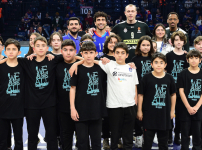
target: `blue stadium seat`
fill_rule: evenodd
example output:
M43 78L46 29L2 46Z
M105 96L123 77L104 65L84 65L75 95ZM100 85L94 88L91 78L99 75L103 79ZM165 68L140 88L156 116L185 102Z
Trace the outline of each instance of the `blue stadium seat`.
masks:
M110 0L106 0L105 3L108 4L113 2Z
M137 5L138 4L138 0L132 0L131 3L132 4Z
M69 6L71 9L76 7L76 3L70 3Z
M118 4L114 4L114 8L121 8L121 4L117 3Z
M129 4L129 1L127 0L123 0L122 3L123 4Z
M110 9L108 8L112 8L112 4L107 4L106 3L105 8Z
M121 8L116 8L115 7L114 12L119 13L121 12Z
M114 0L114 4L120 4L122 2L119 0Z

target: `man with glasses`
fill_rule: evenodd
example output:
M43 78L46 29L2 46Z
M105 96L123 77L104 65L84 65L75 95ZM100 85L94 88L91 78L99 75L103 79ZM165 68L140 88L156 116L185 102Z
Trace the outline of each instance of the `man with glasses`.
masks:
M167 24L168 22L169 27L166 28L167 39L168 38L169 40L171 36L174 32L179 31L181 31L185 34L187 38L187 42L184 46L184 51L185 49L188 53L189 49L189 37L187 33L185 33L187 32L181 29L182 28L177 27L177 25L179 22L179 17L177 13L175 12L170 12L168 15L167 20Z

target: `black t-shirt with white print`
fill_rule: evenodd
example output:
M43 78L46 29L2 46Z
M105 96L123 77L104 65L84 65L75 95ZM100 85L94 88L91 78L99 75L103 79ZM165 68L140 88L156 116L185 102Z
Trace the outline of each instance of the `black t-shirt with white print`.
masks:
M73 64L74 63L70 63L70 64L63 61L64 62L59 63L56 68L56 77L57 91L58 107L59 109L57 110L64 112L70 113L70 102L69 97L70 87L71 89L70 81L71 77L69 73L69 70Z
M138 77L138 80L141 81L142 77L146 74L151 72L153 70L151 66L151 57L147 56L149 57L138 56L136 56L132 58L131 62L133 62L135 64Z
M142 105L143 111L143 125L144 129L151 129L166 130L171 129L171 119L170 115L171 107L171 95L175 93L176 93L176 88L175 83L173 77L169 74L165 73L165 77L159 78L155 77L152 73L148 73L142 78L140 86L139 94L143 94L143 107Z
M79 121L96 120L101 118L107 116L106 104L105 101L106 97L104 97L103 90L107 87L103 86L103 84L105 85L106 81L106 77L105 72L101 69L99 65L94 64L94 66L90 67L86 67L82 65L78 66L78 71L76 76L75 73L71 79L71 86L76 86L75 106L76 109L79 115Z
M199 72L195 74L191 73L188 69L184 69L178 76L178 80L177 82L178 88L184 88L184 92L188 102L191 107L193 107L196 105L200 98L202 93L201 91L202 79L202 72L201 68ZM181 100L180 107L180 117L181 121L199 120L201 120L202 118L202 108L200 107L196 114L192 115L190 115L183 102Z
M26 83L25 86L25 108L28 109L42 109L57 105L56 104L56 82L55 84L56 78L56 67L59 62L64 61L64 60L62 56L55 56L55 58L51 61L49 61L47 57L42 61L41 62L37 62L35 57L32 61L25 59L27 58L18 58L18 61L20 65L24 68L25 72L25 79Z
M24 72L22 67L18 64L16 67L12 67L8 66L6 62L2 64L0 64L0 107L0 118L11 119L23 118L24 116Z
M186 54L185 53L182 55L178 55L176 54L172 51L166 54L167 64L166 68L167 72L168 73L172 75L175 81L176 84L177 82L177 77L180 72L184 69L189 67L189 63L188 65L186 58Z

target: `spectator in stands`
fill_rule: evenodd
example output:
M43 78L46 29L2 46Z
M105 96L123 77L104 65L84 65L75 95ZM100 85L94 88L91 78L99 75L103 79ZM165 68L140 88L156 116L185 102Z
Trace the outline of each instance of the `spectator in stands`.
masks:
M25 23L28 23L26 24L30 25L30 18L29 18L27 13L25 13L24 19Z
M70 10L69 14L69 18L74 17L76 16L74 12L72 11L74 10Z
M162 23L163 21L163 15L162 17L161 13L159 9L157 9L156 14L156 23Z
M40 21L41 19L41 12L39 11L38 10L36 16L37 16Z
M199 26L201 25L202 17L202 16L199 16L197 22L196 20L196 25Z
M64 19L65 23L68 19L69 21L70 16L69 18L69 14L66 14L66 15Z
M141 6L145 8L146 7L148 7L148 1L146 0L142 0L141 2Z
M35 33L35 31L33 27L31 26L27 33L27 37L29 38L32 33Z
M62 30L58 30L58 32L62 35L60 36L64 36Z
M149 12L148 8L145 7L144 9L145 11L145 22L148 24L152 19L152 15L150 11Z
M43 20L43 26L44 30L47 30L50 34L51 29L51 25L52 21L51 20L51 16L50 18L48 13L46 13L46 15L44 19Z
M202 21L201 20L201 25L199 26L198 27L198 28L202 34Z
M55 27L56 25L57 29L57 30L61 29L62 25L62 19L60 17L58 12L56 12L55 17L52 22L52 26Z
M84 29L90 28L92 26L90 26L88 21L86 21L85 24Z
M192 45L194 40L194 39L199 36L201 36L201 32L199 30L197 26L196 25L195 30L193 30L191 35L191 39Z
M88 21L89 26L92 26L93 24L93 19L89 11L87 14L87 17L85 18L85 22Z
M119 19L118 18L115 22L115 25L121 22L122 22L122 16L120 16Z
M191 0L187 0L187 2L186 0L184 5L187 10L191 8L192 8L192 4L193 4Z
M196 25L192 23L193 22L189 19L188 18L187 22L190 28L189 29L191 33L190 33L191 35L192 31L196 29Z
M32 19L32 13L30 9L28 9L27 13L29 18Z
M24 20L24 18L22 18L20 23L18 27L19 32L27 31L27 25Z
M184 16L184 17L183 21L187 21L188 19L191 20L192 18L191 13L190 15L190 10L187 10L187 12Z
M107 25L112 26L113 26L113 22L111 16L109 14L107 17Z
M195 3L195 9L201 9L202 7L201 0L197 0Z
M64 26L63 24L63 29L67 29L68 27L67 28L68 24L68 20L66 20Z
M136 19L142 21L144 20L143 16L138 8L137 12Z
M42 26L38 26L37 29L37 33L39 33L42 37L43 35L46 39L48 37L47 33L45 31Z
M37 16L35 16L34 20L31 21L34 28L35 27L36 27L40 25L40 22Z
M152 20L150 21L148 26L149 26L151 33L153 31L154 27L153 21Z
M105 28L105 30L110 32L111 30L111 28L107 25Z
M194 21L197 21L200 15L200 14L199 10L196 10L195 19Z

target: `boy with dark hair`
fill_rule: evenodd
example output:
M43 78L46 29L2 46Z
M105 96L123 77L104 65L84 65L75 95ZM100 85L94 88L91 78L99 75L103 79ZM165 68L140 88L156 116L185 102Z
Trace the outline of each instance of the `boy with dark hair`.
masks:
M171 41L174 46L174 50L166 54L167 64L166 69L164 70L168 71L166 72L172 75L174 79L176 84L177 84L177 77L180 72L184 69L188 67L188 64L186 59L186 55L182 48L183 48L183 45L185 45L187 41L186 35L183 32L179 31L178 32L174 32L171 37ZM179 111L180 111L179 107L179 103L181 100L178 91L178 89L176 93L177 93L176 98L177 96L175 111L176 117L175 115L175 130L174 128L175 135L174 142L179 145L181 142L180 138L180 134L181 130L180 129L181 127L180 122ZM168 144L172 144L172 129L171 129L169 132L169 137ZM172 128L173 128L174 127L173 123L173 119L172 121Z
M178 76L178 80L177 84L179 89L179 93L182 100L180 103L180 110L181 130L181 140L182 138L181 145L182 145L181 149L185 150L189 150L189 139L190 132L193 138L193 148L191 149L200 150L201 148L201 129L202 111L201 107L202 103L202 93L201 89L202 79L202 71L198 66L201 61L201 55L199 51L195 50L191 50L187 55L187 60L189 64L189 68L183 70Z
M110 32L105 30L107 23L107 14L103 12L98 11L98 12L95 13L93 17L95 26L96 26L96 29L93 34L92 37L94 39L94 43L95 43L98 54L97 57L100 58L103 54L103 49L104 43L106 39L110 34Z
M5 53L7 57L8 57L4 63L0 65L0 82L1 86L0 87L0 98L1 96L0 103L0 126L1 124L0 131L0 149L2 150L6 150L8 149L7 142L11 142L6 139L11 139L10 126L10 122L12 125L14 134L15 144L15 150L23 150L23 141L22 136L23 132L22 130L23 126L24 108L24 75L23 68L19 65L17 60L17 56L21 54L20 49L20 44L17 40L13 39L8 39L5 43Z
M107 115L105 102L105 98L103 92L103 86L106 82L105 74L102 70L98 65L94 64L94 59L97 55L96 48L95 44L91 41L86 41L88 42L83 43L80 50L82 55L84 59L81 64L78 68L78 73L73 75L71 79L70 97L70 101L71 117L76 123L76 127L78 143L78 149L83 150L87 150L88 148L89 134L91 139L92 149L96 150L101 149L101 137L102 121L102 117Z
M157 133L159 150L164 150L168 149L168 132L170 128L171 130L171 122L170 120L174 118L175 105L176 99L176 90L175 83L173 77L169 74L165 73L164 70L166 66L166 58L163 54L159 53L152 54L151 65L153 69L152 73L145 74L141 81L140 88L138 95L138 109L137 116L139 120L143 120L144 136L144 143L143 150L147 150L151 149L155 133Z
M63 150L72 150L73 136L75 129L75 122L71 119L70 110L69 91L70 93L70 82L71 76L70 78L69 70L72 65L76 60L75 58L76 52L76 46L73 40L67 39L69 40L64 40L62 43L61 50L62 56L63 54L64 61L58 64L56 68L56 81L57 85L58 99L59 103L58 104L60 128L61 132L61 137Z

